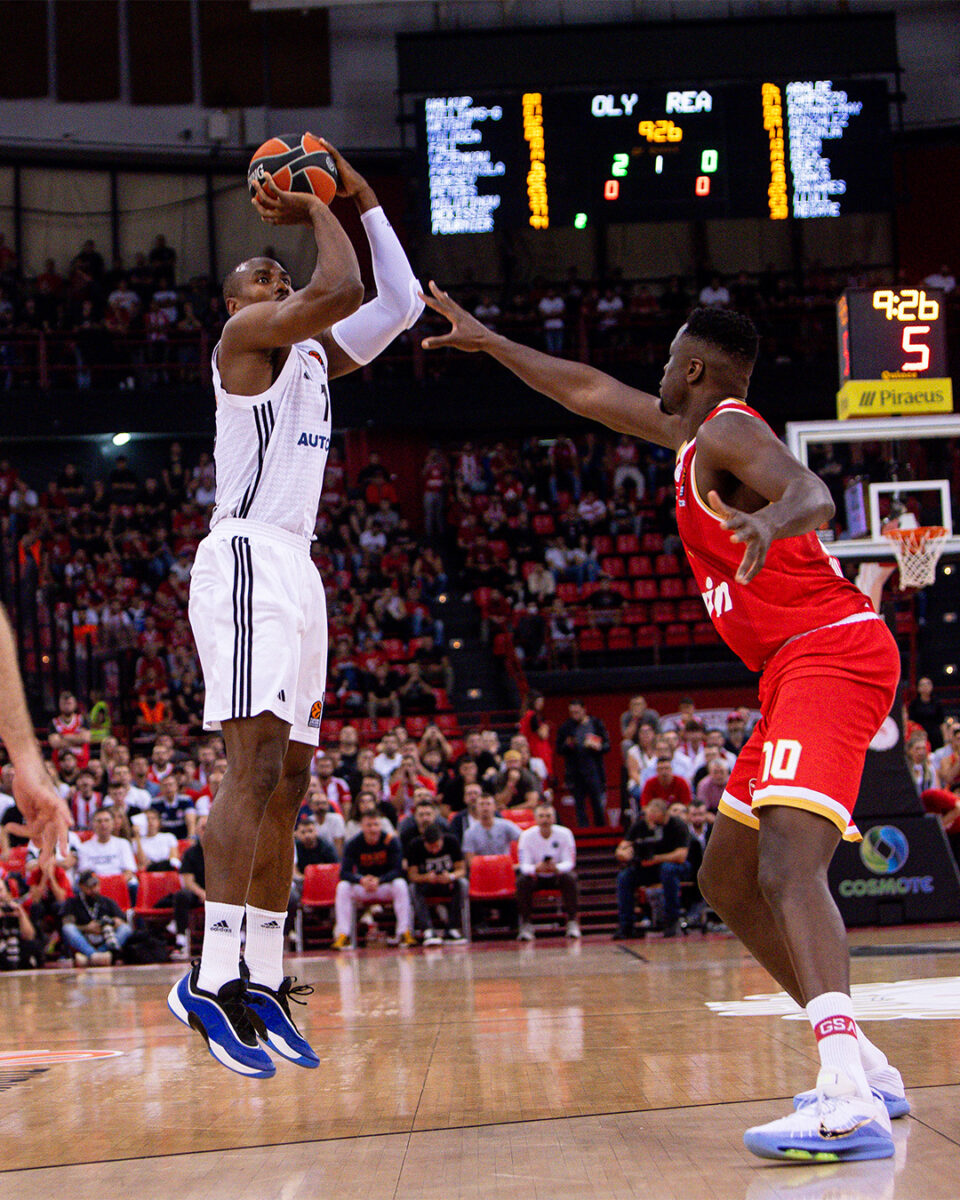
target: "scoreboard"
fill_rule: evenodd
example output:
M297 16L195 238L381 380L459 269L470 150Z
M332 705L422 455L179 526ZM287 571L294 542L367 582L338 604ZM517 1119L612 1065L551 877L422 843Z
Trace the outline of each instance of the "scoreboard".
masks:
M945 292L922 288L886 288L846 290L837 305L840 381L838 416L842 419L854 416L878 416L896 413L921 414L952 411L952 384L947 365Z
M883 81L785 80L705 86L681 82L674 86L642 86L599 90L537 89L533 78L528 92L422 97L416 110L425 228L438 235L522 228L586 227L599 222L634 222L726 217L765 217L771 220L830 218L848 213L886 210L892 205L887 84Z

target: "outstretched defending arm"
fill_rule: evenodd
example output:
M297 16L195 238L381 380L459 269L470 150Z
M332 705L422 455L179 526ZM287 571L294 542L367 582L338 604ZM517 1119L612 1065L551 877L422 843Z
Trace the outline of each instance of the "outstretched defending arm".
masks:
M447 334L425 338L422 344L425 349L452 347L470 352L483 351L500 362L524 382L577 414L599 422L614 430L674 449L680 445L680 420L661 411L658 398L629 387L598 370L580 363L553 357L500 336L485 327L457 304L431 280L430 295L422 295L425 303L450 321L452 328Z
M323 142L335 160L341 181L340 194L354 199L370 246L372 264L377 293L375 298L332 326L322 340L328 357L329 377L335 378L367 364L384 351L400 333L414 324L424 309L419 283L395 233L369 184L329 143Z

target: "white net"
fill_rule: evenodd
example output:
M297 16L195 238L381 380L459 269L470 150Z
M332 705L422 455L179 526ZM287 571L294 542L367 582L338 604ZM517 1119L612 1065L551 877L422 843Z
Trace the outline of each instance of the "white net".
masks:
M910 529L885 530L883 535L890 540L897 560L900 578L900 589L926 587L934 582L937 564L943 552L947 535L946 527L929 526Z

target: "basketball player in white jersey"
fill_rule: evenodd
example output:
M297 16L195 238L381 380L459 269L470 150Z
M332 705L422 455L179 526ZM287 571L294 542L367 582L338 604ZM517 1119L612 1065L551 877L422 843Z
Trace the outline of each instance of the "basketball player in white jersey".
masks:
M308 285L296 292L284 267L267 257L243 261L225 278L224 297L230 316L212 358L216 403L216 501L209 534L198 549L191 581L189 613L206 684L204 727L223 730L228 766L208 819L204 842L206 901L202 958L168 995L172 1013L203 1035L214 1058L237 1073L264 1078L276 1068L260 1041L299 1066L316 1067L320 1061L289 1015L294 980L282 974L283 931L294 859L293 829L318 741L326 674L327 626L324 589L309 555L332 428L328 381L368 363L421 314L418 281L370 186L332 147L324 143L339 167L339 195L354 198L369 242L377 296L365 305L357 260L346 234L325 204L309 194L279 192L269 174L252 201L263 220L274 225L309 224L317 241L317 263ZM241 925L246 917L244 965L240 963Z

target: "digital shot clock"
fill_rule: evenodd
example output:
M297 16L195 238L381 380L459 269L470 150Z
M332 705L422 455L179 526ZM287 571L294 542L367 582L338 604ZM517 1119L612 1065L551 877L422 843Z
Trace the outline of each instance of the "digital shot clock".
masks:
M945 296L940 290L919 288L845 290L837 305L840 388L838 395L838 417L875 416L896 413L916 414L952 411L952 387L947 368Z

